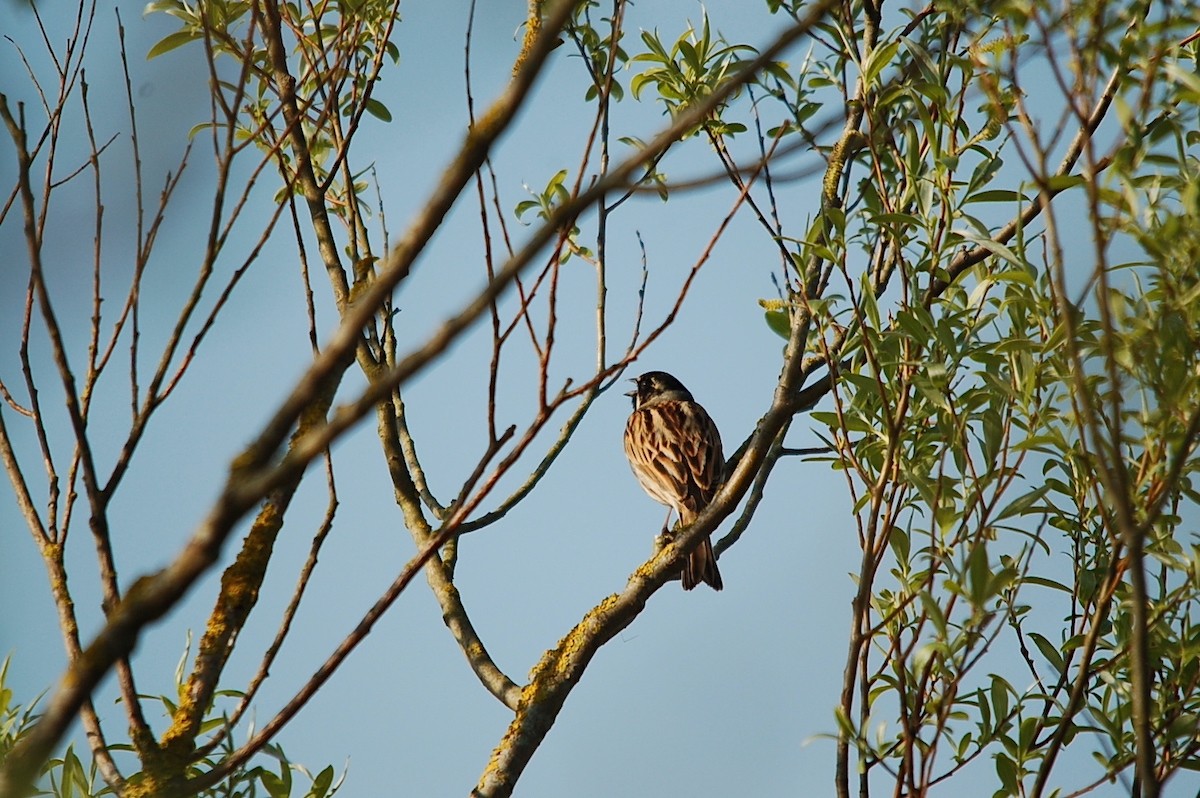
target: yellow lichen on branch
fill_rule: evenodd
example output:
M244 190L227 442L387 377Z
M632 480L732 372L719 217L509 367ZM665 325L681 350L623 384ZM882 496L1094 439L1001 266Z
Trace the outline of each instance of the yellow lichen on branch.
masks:
M525 28L525 32L520 51L514 63L512 70L514 76L521 70L541 29L542 9L545 0L529 0L528 5L529 9Z

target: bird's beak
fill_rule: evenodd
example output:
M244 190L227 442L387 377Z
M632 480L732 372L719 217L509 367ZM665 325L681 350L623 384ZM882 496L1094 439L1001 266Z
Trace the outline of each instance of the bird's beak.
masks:
M624 396L634 398L637 394L636 384L635 389L629 392L623 394ZM628 381L636 383L637 382L636 378L632 378Z

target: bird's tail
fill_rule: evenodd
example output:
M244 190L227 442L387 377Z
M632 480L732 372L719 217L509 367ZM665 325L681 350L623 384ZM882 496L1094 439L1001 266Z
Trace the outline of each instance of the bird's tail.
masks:
M723 584L710 538L706 536L696 548L691 551L684 563L681 580L684 590L691 590L703 581L717 591L722 590Z

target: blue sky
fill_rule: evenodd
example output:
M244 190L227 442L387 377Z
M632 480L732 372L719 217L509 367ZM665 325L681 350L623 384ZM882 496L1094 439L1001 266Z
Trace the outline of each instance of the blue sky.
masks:
M840 687L858 549L844 479L825 464L792 458L779 465L749 532L721 560L724 592L660 590L637 621L598 654L518 785L520 796L824 794L833 784L833 705ZM462 539L457 582L473 622L498 665L519 683L542 654L648 556L663 515L630 475L620 443L629 400L612 390L599 400L542 486L498 525ZM111 513L122 584L174 557L217 493L231 460L287 392L310 360L295 247L285 222L237 291L175 397L159 412ZM344 795L460 795L470 791L511 717L479 684L441 622L438 607L419 578L321 692L277 739L292 759L313 769L350 762ZM743 441L769 402L783 343L765 326L757 299L774 296L775 249L743 209L704 268L678 321L633 368L669 370L683 380L718 422L729 451ZM259 725L269 719L355 625L414 551L394 500L372 424L367 421L334 447L339 513L292 635L255 705ZM402 59L376 89L396 121L370 123L358 144L359 169L373 160L393 238L422 201L463 134L462 61L466 3L404 3L396 37ZM644 329L667 314L680 283L737 195L725 183L661 201L635 198L613 217L610 233L610 352L628 339L641 275L640 233L650 268ZM482 325L405 389L410 418L433 491L447 501L482 450L488 337ZM153 195L192 126L208 115L199 52L187 47L147 63L142 55L170 29L167 19L123 6L147 180ZM504 206L510 210L559 170L576 164L587 123L582 66L562 47L515 126L493 154ZM12 652L11 685L23 699L46 689L64 666L63 649L39 557L6 488L0 494L0 606L22 608L0 619L0 653ZM397 297L401 350L417 345L483 283L483 262L474 192L470 188ZM159 347L195 274L211 188L210 158L201 141L168 214L144 290L143 352ZM129 159L112 13L101 10L87 66L102 138L119 132L107 168L105 269L116 309L130 268L132 196L119 181ZM323 477L316 469L292 505L256 614L244 632L223 686L242 687L274 629L325 508ZM49 270L75 358L84 357L89 309L92 207L83 183L55 205ZM169 693L188 630L199 634L217 588L215 573L141 640L135 659L142 693ZM478 108L503 85L517 48L524 2L480 2L472 66ZM561 273L563 316L555 374L584 379L593 361L594 272L575 261ZM110 464L128 424L128 390L117 368L96 399L99 460ZM0 375L15 381L24 274L0 269ZM732 41L766 43L779 21L733 1L706 4L714 26ZM86 635L100 624L89 539L79 518L72 543L77 603ZM500 425L529 420L529 353L516 346L502 388ZM702 10L690 1L635 5L627 28L655 27L670 41ZM780 187L786 228L799 236L817 207L817 177ZM699 140L677 149L663 166L672 179L713 173L719 164ZM657 107L625 101L614 108L617 135L648 135L662 119ZM5 5L0 16L39 70L46 68L26 14ZM0 91L33 100L15 51L0 46ZM564 414L484 506L491 506L531 468ZM335 327L330 298L314 263L320 332ZM35 483L40 476L32 437L7 413ZM122 725L111 680L98 701L118 740ZM789 435L792 446L816 445L813 427L801 417ZM17 225L0 228L4 249L23 252ZM46 405L60 409L49 364L43 357ZM256 211L237 234L251 242L264 218ZM983 763L979 795L991 794L991 765ZM226 276L236 265L237 245L217 266ZM269 179L255 191L266 208L275 189ZM0 158L0 183L10 185L13 165ZM352 397L362 378L353 375L340 398ZM791 165L811 167L817 156L800 154ZM166 720L150 710L150 721L160 733Z

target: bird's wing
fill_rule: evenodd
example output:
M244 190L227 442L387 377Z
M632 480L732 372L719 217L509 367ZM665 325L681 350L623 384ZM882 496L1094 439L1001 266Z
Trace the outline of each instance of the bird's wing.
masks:
M662 411L662 406L638 409L629 418L625 440L625 450L635 475L646 492L658 502L679 510L688 494L688 469L685 464L683 450L678 444L677 436L664 426L665 418L658 416Z
M720 485L724 463L719 432L705 410L698 403L686 401L669 401L644 407L633 413L627 425L626 452L644 489L663 504L696 512L707 503Z
M696 402L682 402L681 409L687 418L685 426L688 432L684 437L688 444L684 451L684 459L689 465L689 474L701 507L708 504L723 482L724 462L722 444L718 429L704 408Z

